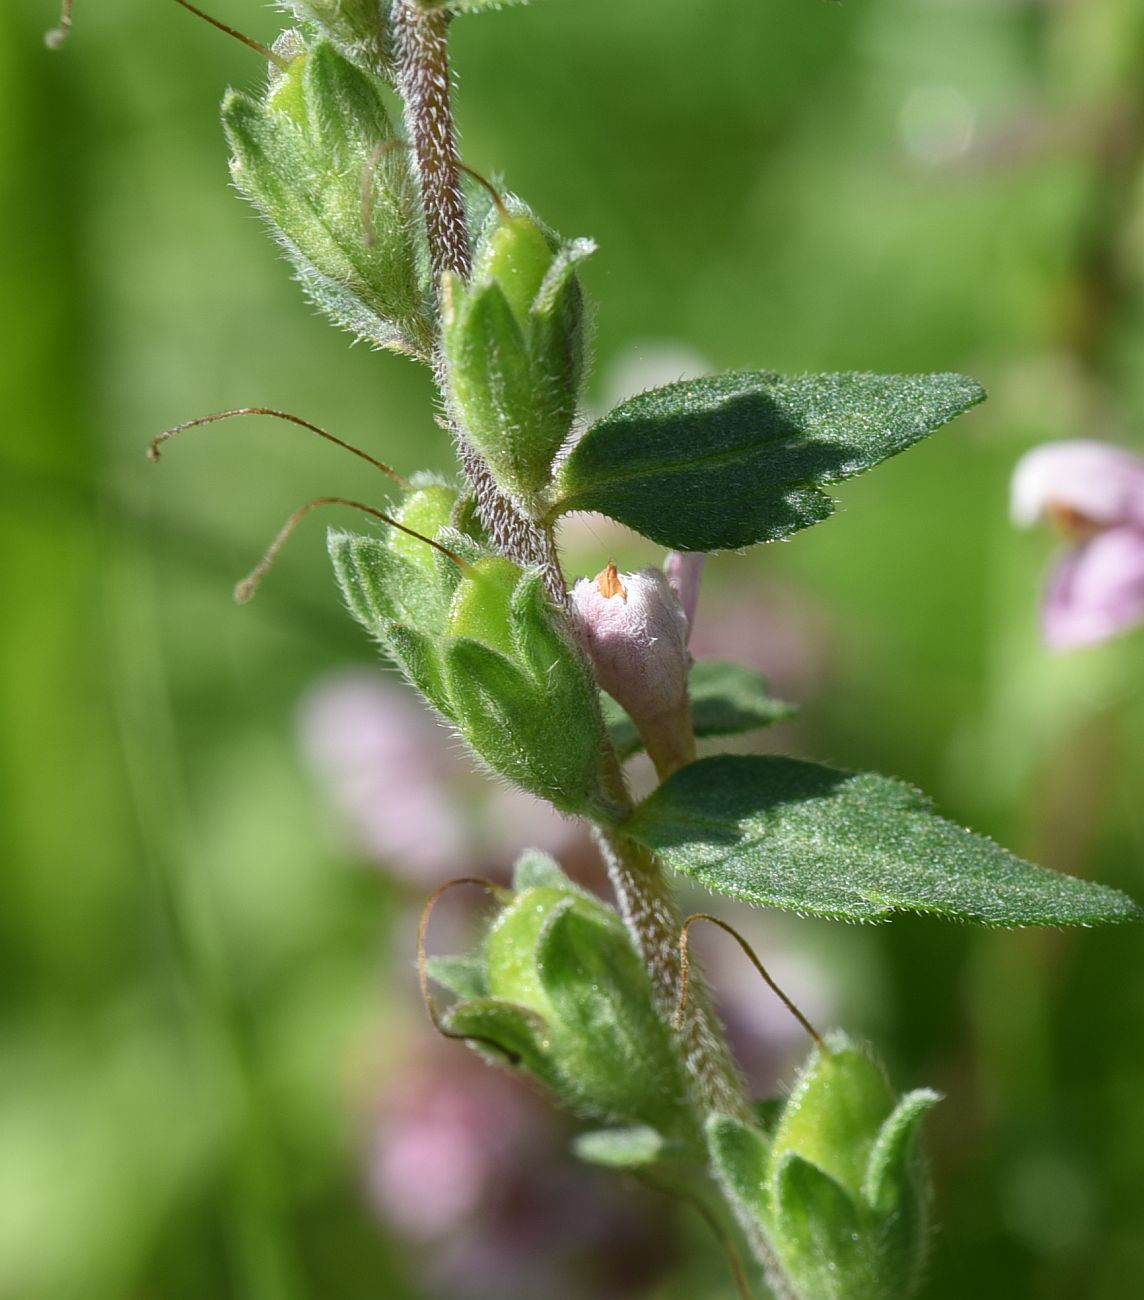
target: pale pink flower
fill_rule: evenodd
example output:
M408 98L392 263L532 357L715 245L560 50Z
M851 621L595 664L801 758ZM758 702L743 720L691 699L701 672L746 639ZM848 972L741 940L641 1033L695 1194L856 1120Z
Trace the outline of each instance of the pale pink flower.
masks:
M582 827L520 790L491 786L413 693L380 671L362 669L336 673L313 684L299 707L299 742L305 758L334 807L357 853L416 884L434 884L459 874L502 874L522 849L537 847L569 858L582 855L588 839Z
M1048 580L1042 611L1042 629L1046 641L1056 649L1099 643L1144 621L1144 459L1107 443L1077 440L1046 444L1027 453L1015 467L1011 491L1011 512L1014 522L1025 527L1045 517L1055 524L1071 543Z
M658 770L673 770L694 755L687 692L688 675L692 661L687 645L690 623L664 572L653 566L622 576L611 563L594 579L578 579L571 593L571 613L579 635L592 660L601 686L621 704L635 723Z

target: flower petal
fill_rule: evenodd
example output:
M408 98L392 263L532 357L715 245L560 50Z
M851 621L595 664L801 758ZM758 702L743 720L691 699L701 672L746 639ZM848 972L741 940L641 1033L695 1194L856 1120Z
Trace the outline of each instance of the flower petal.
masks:
M1066 556L1052 575L1046 593L1042 614L1042 625L1046 641L1058 649L1101 642L1144 620L1144 530L1125 527L1108 530Z
M1108 527L1131 523L1144 529L1144 459L1115 446L1097 441L1076 440L1050 443L1034 448L1018 462L1011 480L1011 517L1016 524L1027 527L1043 516L1050 506L1065 507L1097 525Z

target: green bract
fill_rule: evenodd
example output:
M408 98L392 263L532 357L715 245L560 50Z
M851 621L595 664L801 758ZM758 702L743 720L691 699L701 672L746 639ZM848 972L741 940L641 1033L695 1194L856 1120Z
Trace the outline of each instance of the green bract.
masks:
M388 16L391 0L286 0L300 20L311 22L336 43L357 65L371 68L379 74L388 76L392 71L392 55L388 45Z
M449 527L456 497L452 490L428 486L411 495L398 518L467 557L463 567L417 540L391 530L385 539L335 532L330 535L330 551L342 589L352 611L439 712L449 719L492 770L565 812L613 821L619 812L600 784L601 747L606 741L594 680L582 652L574 645L563 615L550 606L541 573L483 553L475 542Z
M902 451L985 397L974 381L957 374L917 375L824 374L789 378L761 371L733 373L669 385L625 401L588 429L559 470L552 517L571 510L599 511L676 550L711 551L778 539L827 518L835 505L819 486L853 476Z
M925 796L904 782L870 774L858 774L789 758L727 755L700 760L678 771L637 808L623 830L659 854L666 863L715 890L762 905L851 920L882 920L901 909L996 925L1088 925L1139 918L1142 910L1130 899L1113 889L1029 864L990 841L938 816Z
M292 56L285 72L272 71L270 89L257 101L232 89L223 101L223 120L232 153L232 172L236 185L266 216L293 260L300 280L317 305L341 325L374 344L428 357L434 347L435 327L427 253L423 245L416 193L404 145L397 141L381 97L382 81L349 62L331 42L320 40Z
M640 1134L613 1145L612 1162L645 1163L666 1151L700 1157L703 1146L699 1126L688 1098L687 1078L670 1030L655 1009L649 977L618 915L610 908L571 883L545 854L529 853L518 864L512 901L499 911L488 930L475 963L462 968L460 979L438 961L429 966L433 977L461 996L446 1016L450 1031L476 1037L479 1049L495 1048L538 1078L578 1114L617 1125L639 1126ZM597 1152L608 1140L597 1136L587 1144Z
M532 500L550 480L553 460L571 430L579 394L584 352L584 305L575 267L595 248L587 239L560 244L526 212L493 211L486 221L475 251L472 279L466 284L458 275L445 277L442 302L443 335L449 397L469 440L487 461L499 483L533 513Z
M801 1296L811 1300L905 1300L916 1290L924 1258L928 1213L926 1183L917 1138L921 1117L940 1097L930 1090L916 1090L897 1101L879 1065L839 1033L813 1052L771 1133L720 1115L708 1120L708 1137L714 1168L747 1236L762 1257L773 1254Z

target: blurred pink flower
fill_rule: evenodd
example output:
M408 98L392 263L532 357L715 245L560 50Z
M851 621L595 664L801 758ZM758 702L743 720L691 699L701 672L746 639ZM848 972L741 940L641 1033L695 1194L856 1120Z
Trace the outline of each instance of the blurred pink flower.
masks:
M675 1262L663 1239L663 1205L624 1187L611 1173L580 1164L567 1149L573 1127L520 1078L493 1069L455 1043L424 1042L400 1063L375 1102L365 1155L366 1191L373 1212L413 1247L419 1279L429 1293L455 1300L515 1300L542 1295L548 1300L616 1300L642 1293Z
M299 743L304 756L334 806L358 853L416 884L434 884L459 874L504 874L521 850L534 847L566 856L587 844L586 832L533 797L516 790L490 784L412 692L380 671L352 670L325 677L313 685L300 703L298 714Z
M1042 608L1042 628L1046 643L1059 649L1098 643L1144 621L1144 459L1109 444L1079 440L1046 444L1027 453L1014 468L1011 491L1011 512L1014 522L1023 527L1047 517L1072 543L1049 578Z

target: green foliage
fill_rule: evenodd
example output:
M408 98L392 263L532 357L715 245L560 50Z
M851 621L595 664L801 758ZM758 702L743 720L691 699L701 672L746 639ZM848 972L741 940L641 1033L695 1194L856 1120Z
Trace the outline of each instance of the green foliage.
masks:
M327 40L293 54L284 73L273 69L269 89L258 101L232 89L221 106L235 183L268 220L293 261L299 279L316 304L338 323L374 344L429 357L435 334L427 256L423 243L416 193L405 148L397 142L382 99L380 79L354 65Z
M443 339L450 401L462 421L467 437L484 456L501 485L526 504L548 483L554 458L570 432L576 409L584 361L584 303L575 267L595 249L587 239L563 243L549 236L527 212L492 210L477 241L471 282L448 275L443 290Z
M690 672L688 684L692 725L696 738L724 736L744 733L785 721L796 715L797 706L770 696L765 679L753 671L735 663L717 660L696 661ZM609 735L619 757L624 759L640 751L644 747L636 726L619 704L606 694L601 694L601 703Z
M551 608L540 572L522 569L499 556L483 556L459 569L455 561L391 529L385 540L332 531L329 544L334 567L350 609L432 705L456 727L491 770L567 812L614 821L619 810L602 788L600 773L601 745L606 741L593 677L560 612ZM403 513L424 523L451 517L453 496L449 490L430 486L407 504ZM463 548L466 539L441 526L436 537Z
M739 372L667 385L622 403L588 429L560 469L552 517L571 510L599 511L676 550L714 551L782 538L829 517L835 505L820 486L857 475L905 449L985 398L979 385L959 374L887 376L849 373L786 378L769 372Z
M1141 917L1137 904L1115 890L1031 865L988 840L936 815L924 795L901 781L780 757L718 756L683 767L638 807L624 828L627 834L659 853L666 863L714 890L755 903L817 915L863 921L886 919L896 910L909 910L993 925L1089 925Z
M687 1078L670 1030L655 1008L649 977L618 915L566 879L552 860L531 852L517 871L513 898L492 920L478 956L429 968L448 988L480 990L473 996L465 996L447 1013L449 1031L480 1035L482 1051L492 1046L536 1077L577 1113L639 1131L610 1139L589 1138L588 1149L600 1152L612 1140L614 1163L622 1145L630 1163L638 1155L646 1164L666 1141L696 1157L702 1151L698 1127L688 1099Z
M771 1134L723 1115L708 1121L708 1137L715 1172L737 1213L746 1235L761 1255L773 1252L800 1295L816 1300L906 1300L916 1289L926 1248L927 1189L917 1138L922 1115L940 1098L930 1090L913 1091L897 1102L879 1064L841 1035L832 1035L823 1047L814 1049Z

